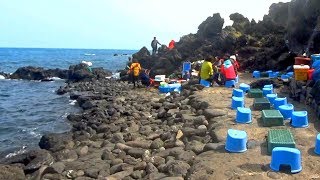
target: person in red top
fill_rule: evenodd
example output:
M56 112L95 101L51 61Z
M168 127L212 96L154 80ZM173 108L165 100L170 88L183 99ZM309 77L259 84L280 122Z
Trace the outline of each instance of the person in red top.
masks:
M174 48L175 44L175 41L173 40L171 40L169 44L169 47L168 47L170 50Z
M236 57L236 55L232 55L231 57L230 55L230 60L234 67L236 75L238 74L238 71L239 67L240 67Z
M224 76L225 77L225 81L234 80L236 79L236 74L235 69L230 60L226 60L221 67L221 71L220 69L221 72Z

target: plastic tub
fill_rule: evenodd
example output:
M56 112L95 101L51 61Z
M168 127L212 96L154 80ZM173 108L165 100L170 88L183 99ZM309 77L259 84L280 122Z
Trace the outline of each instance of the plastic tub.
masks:
M302 57L295 57L295 65L301 65L302 64L306 65L310 65L311 61L311 59L310 58Z
M307 80L308 78L308 70L311 68L307 65L294 65L294 72L295 80Z

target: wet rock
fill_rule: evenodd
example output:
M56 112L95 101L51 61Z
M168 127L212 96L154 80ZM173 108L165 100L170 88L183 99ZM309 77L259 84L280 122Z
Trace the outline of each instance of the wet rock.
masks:
M32 172L40 168L41 166L48 165L54 162L54 159L50 153L46 150L40 150L42 149L38 150L35 150L29 151L25 153L8 158L2 160L1 163L6 164L22 164L24 165L23 169L28 172Z
M189 168L190 170L190 165L187 163L183 161L173 161L173 162L167 165L167 169L169 174L172 176L181 176L186 177L188 170Z
M47 134L41 137L39 144L39 146L41 149L45 149L51 151L51 152L55 152L60 150L68 148L72 148L74 146L74 142L72 140L72 136L69 134L63 133L65 134L60 134L50 133L52 134Z
M151 144L150 147L152 149L160 149L158 148L163 147L164 143L160 138L155 139Z
M16 166L10 165L1 165L0 163L0 179L7 180L13 179L18 180L24 180L26 179L23 169Z

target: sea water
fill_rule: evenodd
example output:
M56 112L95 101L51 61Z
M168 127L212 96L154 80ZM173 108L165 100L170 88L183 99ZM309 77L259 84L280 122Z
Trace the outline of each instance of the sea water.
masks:
M75 105L74 101L70 101L68 95L57 95L55 92L59 87L64 85L64 80L57 79L54 81L46 82L19 80L6 80L0 80L0 158L7 156L11 156L25 151L29 149L38 148L38 143L42 135L46 133L57 133L69 131L71 127L66 119L68 114L80 111ZM137 51L133 50L105 50L83 49L38 49L16 48L0 48L0 72L13 73L17 68L25 66L34 66L48 68L55 68L68 69L70 65L77 64L84 60L92 62L94 67L102 67L114 71L124 68L129 57Z

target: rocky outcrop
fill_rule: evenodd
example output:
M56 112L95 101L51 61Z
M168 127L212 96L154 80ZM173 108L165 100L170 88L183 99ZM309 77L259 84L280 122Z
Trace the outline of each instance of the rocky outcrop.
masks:
M237 53L239 55L238 59L242 70L283 70L294 63L294 57L306 51L309 54L320 52L320 1L316 0L296 0L286 3L276 3L271 5L269 9L269 14L265 15L262 21L256 22L253 20L249 21L249 19L238 13L231 14L229 19L233 21L232 26L227 26L223 29L224 19L218 14L214 14L201 23L196 34L190 34L181 37L179 42L176 42L175 47L173 52L164 47L159 47L159 52L157 56L152 57L145 47L133 56L142 62L143 67L153 70L152 74L164 74L169 75L174 72L182 66L182 61L189 61L193 62L211 56L223 56L226 54L233 54ZM169 67L168 65L176 67L166 69L162 67Z
M49 81L53 77L59 77L59 78L68 80L69 82L88 81L94 79L99 79L111 76L112 72L108 70L104 70L103 68L91 68L85 64L81 64L69 66L69 70L64 70L56 68L57 69L46 69L39 67L34 67L30 66L18 68L12 75L1 73L0 74L7 78L15 79L36 80Z

